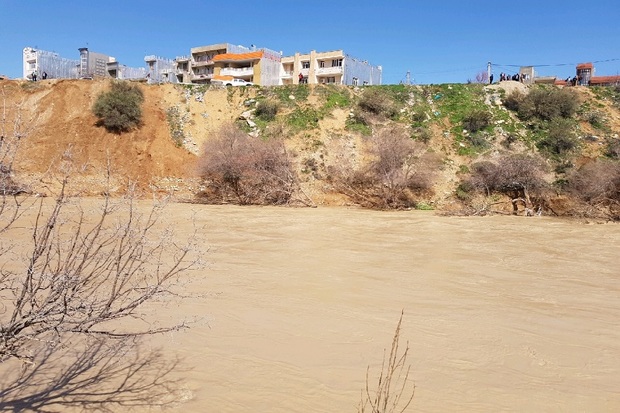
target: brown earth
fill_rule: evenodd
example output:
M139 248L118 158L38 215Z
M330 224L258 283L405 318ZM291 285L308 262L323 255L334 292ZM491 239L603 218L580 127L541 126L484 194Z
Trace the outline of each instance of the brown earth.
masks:
M17 80L0 80L1 96L9 113L3 116L10 123L2 126L5 131L12 128L11 121L20 117L22 147L13 169L33 191L47 193L55 184L53 174L69 156L77 173L72 174L73 180L86 195L122 191L130 181L136 181L141 189L149 191L175 192L181 198L191 198L200 188L200 181L197 177L196 162L203 143L224 123L236 120L250 107L245 104L263 93L259 88L207 89L199 91L168 84L153 86L139 84L145 95L142 127L120 135L111 133L96 125L96 119L90 110L98 94L108 88L109 80L48 80L35 83ZM301 171L305 162L311 159L323 165L338 162L339 157L358 157L365 141L360 135L347 131L344 126L350 113L348 109L336 109L320 121L317 130L306 130L293 136L287 143ZM458 155L452 138L446 132L452 125L433 124L430 129L432 134L430 148L446 157L430 203L450 208L450 199L459 180L459 168L476 160ZM318 204L342 205L348 202L343 197L332 193L320 176L301 173L302 189ZM166 112L175 107L183 121L184 147L178 147L172 139ZM620 130L620 113L609 103L598 106L605 114L611 132ZM518 82L504 82L500 84L487 86L487 96L498 95L501 88L506 94L527 88ZM601 141L584 142L584 159L599 155L603 147ZM578 86L576 90L582 99L592 98L592 91ZM502 153L498 138L496 146L482 155L491 157ZM582 122L581 127L584 134L597 134L588 123ZM316 95L310 94L305 104L320 106ZM109 161L111 175L108 183L106 169Z

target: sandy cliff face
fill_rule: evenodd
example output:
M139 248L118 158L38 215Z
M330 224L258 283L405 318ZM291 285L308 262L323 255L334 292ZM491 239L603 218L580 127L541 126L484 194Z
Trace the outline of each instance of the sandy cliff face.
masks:
M48 172L57 172L63 161L72 160L72 167L76 169L74 177L81 181L85 191L97 193L102 190L109 161L114 189L122 186L129 180L137 182L145 188L150 184L165 186L165 182L172 182L192 176L196 156L184 148L177 147L171 139L165 111L170 105L180 102L182 96L170 86L152 87L141 85L145 95L142 126L138 129L119 135L111 133L96 125L97 120L90 110L98 94L107 89L108 82L101 80L53 80L44 82L3 81L0 85L7 109L5 129L17 124L21 131L20 148L14 169L17 174L29 177L29 184L37 187L49 180L53 181Z

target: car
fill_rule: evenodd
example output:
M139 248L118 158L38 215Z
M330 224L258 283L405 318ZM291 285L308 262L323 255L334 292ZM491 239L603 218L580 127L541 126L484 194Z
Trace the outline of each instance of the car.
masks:
M214 80L210 83L215 84L217 84L225 86L251 86L255 85L251 82L246 81L242 79L232 78L234 79L226 80Z

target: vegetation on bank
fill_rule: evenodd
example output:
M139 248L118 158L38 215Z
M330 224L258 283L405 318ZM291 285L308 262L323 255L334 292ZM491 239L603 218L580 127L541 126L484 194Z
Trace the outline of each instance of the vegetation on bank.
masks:
M144 96L142 90L135 84L124 81L114 81L109 90L98 95L92 109L93 113L98 119L98 124L106 128L109 132L118 133L122 133L139 126L142 118L142 104L144 100Z
M248 139L255 147L249 151L253 158L249 162L246 148L215 166L212 144L207 146L200 160L207 190L199 195L203 201L269 204L287 204L304 185L319 185L357 205L376 209L437 208L455 214L481 214L498 213L528 215L544 214L620 219L620 152L619 125L608 122L620 112L620 86L582 90L544 85L527 86L509 82L510 92L500 85L458 84L419 86L394 85L357 88L326 85L281 86L261 89L254 108L259 138ZM334 110L346 111L345 129L341 131L319 131L320 122L334 116ZM262 186L249 185L247 191L264 195L240 194L244 187L236 174L221 172L243 164L243 179L257 179ZM229 125L214 142L231 133ZM260 160L263 152L271 154L272 160ZM268 169L286 165L285 173ZM220 178L213 175L213 169L220 169ZM269 178L256 178L265 173ZM273 195L284 191L286 196Z

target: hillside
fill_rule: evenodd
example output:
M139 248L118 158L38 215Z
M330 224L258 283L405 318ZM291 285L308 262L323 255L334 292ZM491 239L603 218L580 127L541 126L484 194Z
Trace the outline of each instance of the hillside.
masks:
M334 185L333 169L344 162L359 166L373 158L366 150L371 139L387 131L392 134L405 135L425 146L424 152L434 155L432 186L411 190L418 208L459 209L465 199L457 196L464 179L471 174L473 165L482 160L492 161L513 153L541 153L548 166L546 180L550 184L562 178L568 169L576 168L606 154L617 144L620 127L620 113L615 89L569 88L579 103L571 118L571 131L576 139L574 147L555 153L542 151L548 121L532 122L502 103L516 91L525 96L529 88L517 82L505 82L488 86L476 85L385 86L370 88L355 88L332 86L221 89L195 85L139 85L145 95L142 127L123 134L110 133L97 125L97 120L90 110L98 94L108 88L108 80L52 80L41 82L2 80L0 85L4 110L2 130L4 136L20 135L20 147L12 171L16 180L34 192L44 193L53 189L61 162L72 159L72 181L87 195L123 190L129 181L136 181L143 190L167 191L174 190L179 198L192 199L205 185L198 177L196 165L204 143L217 136L221 125L234 122L257 139L284 137L287 150L291 153L302 192L315 204L339 205L360 203ZM251 115L257 102L272 101L278 110L275 118L265 119ZM106 164L110 162L111 184L106 183Z

